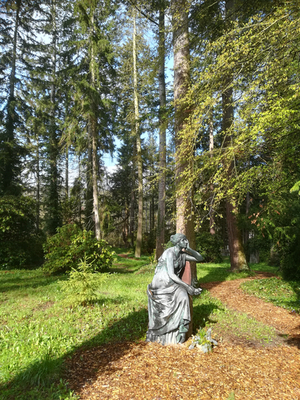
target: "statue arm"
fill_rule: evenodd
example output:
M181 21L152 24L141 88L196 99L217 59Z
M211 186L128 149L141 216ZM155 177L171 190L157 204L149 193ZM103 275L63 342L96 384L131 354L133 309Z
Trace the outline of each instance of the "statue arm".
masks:
M189 261L200 262L204 260L203 256L201 254L194 250L189 247L186 250L186 261Z
M197 291L193 286L189 285L181 280L175 273L174 270L174 263L173 256L170 252L167 256L166 260L167 262L167 266L168 274L170 278L174 282L180 285L185 288L185 289L190 295L201 294L197 292L194 291L196 290Z

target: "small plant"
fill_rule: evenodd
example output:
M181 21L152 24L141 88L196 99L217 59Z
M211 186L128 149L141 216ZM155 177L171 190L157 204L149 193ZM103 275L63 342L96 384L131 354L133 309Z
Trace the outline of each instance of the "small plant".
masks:
M72 269L69 275L69 280L61 282L62 289L66 296L64 303L69 306L74 306L81 305L85 306L96 301L98 298L97 291L99 290L99 286L108 278L108 274L102 274L95 272L94 261L88 262L87 256L85 255L83 260L80 260L79 264L77 269L72 268Z
M46 261L43 268L44 271L49 274L67 272L77 268L80 259L84 259L85 254L92 263L95 271L103 272L107 271L112 265L114 255L107 243L103 240L97 240L90 231L82 230L75 224L70 224L58 229L56 234L48 238L44 248Z
M206 353L212 351L213 346L214 346L218 345L217 341L211 338L211 328L209 328L206 332L204 329L200 329L197 334L198 335L194 336L191 344L188 349L192 349L196 347L200 348L204 353Z

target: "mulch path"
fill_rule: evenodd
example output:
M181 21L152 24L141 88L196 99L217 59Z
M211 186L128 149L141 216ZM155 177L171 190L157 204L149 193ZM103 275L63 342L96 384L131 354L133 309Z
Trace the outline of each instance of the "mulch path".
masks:
M205 399L266 400L300 400L300 316L244 293L238 286L247 279L233 281L200 285L209 290L212 296L217 297L230 308L244 312L269 325L274 326L280 334L289 336L283 344L272 347L251 347L244 343L237 345L225 340L209 354L203 354L197 349L190 350L184 345L164 346L154 343L115 343L77 352L67 363L66 377L72 389L84 400L104 399L117 400L141 399L152 400L182 400Z

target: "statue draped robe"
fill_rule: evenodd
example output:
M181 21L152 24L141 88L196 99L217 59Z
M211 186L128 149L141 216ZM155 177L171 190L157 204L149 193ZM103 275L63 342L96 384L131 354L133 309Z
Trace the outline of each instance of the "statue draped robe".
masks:
M152 283L148 285L147 291L148 297L148 304L149 324L146 341L158 342L162 344L173 344L185 342L186 333L188 332L191 319L190 301L189 296L185 288L179 284L174 282L169 276L167 268L166 257L168 251L174 251L170 248L165 251L158 261ZM174 273L181 279L184 273L186 262L186 257L184 253L181 253L177 260L174 255ZM186 273L185 275L190 275Z

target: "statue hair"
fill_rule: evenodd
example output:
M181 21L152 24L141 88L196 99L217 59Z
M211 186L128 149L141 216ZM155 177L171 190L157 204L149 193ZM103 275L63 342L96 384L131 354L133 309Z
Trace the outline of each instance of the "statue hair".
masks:
M177 233L175 234L170 237L170 241L171 241L173 245L175 245L181 241L179 240L186 239L187 239L185 235L181 233Z

